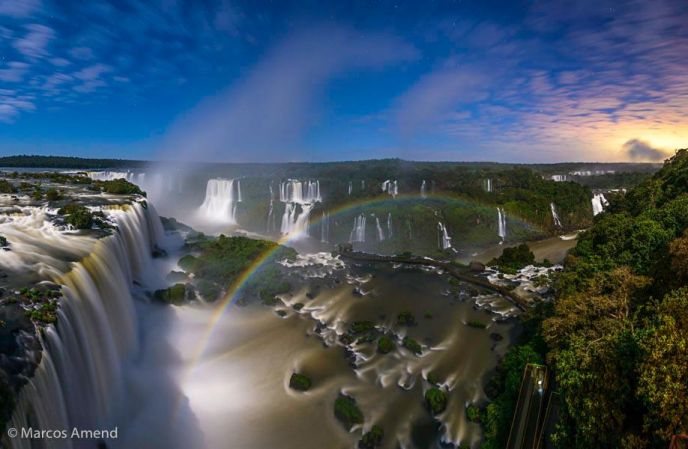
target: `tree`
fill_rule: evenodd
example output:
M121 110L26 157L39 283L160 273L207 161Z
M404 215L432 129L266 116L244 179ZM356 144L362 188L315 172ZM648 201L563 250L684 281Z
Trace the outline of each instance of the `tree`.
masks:
M641 342L643 356L639 368L639 378L638 393L647 406L648 412L645 417L645 428L653 429L658 437L665 440L675 433L684 433L688 431L688 334L685 327L688 322L688 288L683 288L667 295L657 306L656 313L648 327L647 335Z

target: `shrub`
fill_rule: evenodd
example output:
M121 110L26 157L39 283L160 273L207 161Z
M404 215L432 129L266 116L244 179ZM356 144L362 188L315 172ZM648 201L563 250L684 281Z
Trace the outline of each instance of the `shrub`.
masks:
M417 322L415 316L409 311L403 311L398 315L397 320L397 324L400 326L413 326L417 325Z
M351 334L358 335L363 334L372 331L375 327L375 323L371 321L354 321L351 325L349 330Z
M474 405L469 405L466 409L466 417L469 421L474 422L479 422L480 420L480 412L479 408Z
M15 188L9 181L0 179L0 193L6 193L8 194L13 193L17 190Z
M374 449L379 447L384 437L384 433L383 428L377 425L373 425L373 426L369 432L365 433L359 441L358 444L359 449Z
M46 192L45 196L48 201L56 201L62 199L62 195L61 194L57 189L53 188L49 188Z
M93 219L93 214L87 207L71 203L59 209L57 214L66 215L65 221L77 229L90 229L93 225L94 217Z
M500 269L518 270L528 265L534 264L535 260L534 255L527 244L523 243L515 247L505 248L499 257L490 261L489 265L494 265L500 267Z
M396 345L393 339L389 336L383 335L378 340L377 351L382 354L387 354L395 349Z
M480 329L484 329L486 328L486 324L476 320L469 320L466 324L468 325L467 326Z
M430 410L432 414L436 415L442 413L446 409L447 403L447 396L445 392L436 387L432 387L426 391L425 396L426 403Z

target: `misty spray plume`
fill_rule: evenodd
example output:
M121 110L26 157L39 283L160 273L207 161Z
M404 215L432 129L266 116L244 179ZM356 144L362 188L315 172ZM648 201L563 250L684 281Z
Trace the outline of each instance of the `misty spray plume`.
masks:
M390 35L375 33L365 34L346 29L330 26L293 34L267 52L264 58L245 77L240 79L219 94L202 102L195 108L174 123L167 134L160 159L222 161L278 161L293 160L285 150L294 149L299 143L309 124L315 121L318 95L329 81L345 72L353 70L380 69L415 57L415 49Z

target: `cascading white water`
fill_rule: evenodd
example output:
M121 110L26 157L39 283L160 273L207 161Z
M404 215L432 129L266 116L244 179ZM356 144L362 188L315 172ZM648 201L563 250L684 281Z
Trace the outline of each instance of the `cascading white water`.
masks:
M130 290L134 284L145 285L154 277L151 254L157 243L156 239L161 231L159 221L152 206L135 203L124 210L107 211L115 217L118 231L112 235L96 241L91 252L83 261L74 263L65 272L51 271L51 276L62 285L64 298L58 310L58 325L46 327L41 340L44 348L43 357L34 375L20 392L10 426L18 429L31 427L43 429L101 429L114 427L117 423L118 404L125 393L123 370L128 358L136 355L138 342L136 312ZM94 442L80 442L67 439L45 439L43 443L47 449L60 448L87 447ZM12 449L34 448L30 440L16 438L10 441Z
M206 188L205 198L198 210L199 216L203 219L214 223L231 224L236 224L236 205L240 200L240 189L239 182L232 179L222 179L218 178L208 180ZM235 193L235 184L239 188Z
M451 238L448 233L446 226L442 222L438 222L438 247L443 250L451 249L452 247L451 242Z
M398 185L397 180L387 180L383 182L381 187L382 191L387 193L393 197L396 197L398 194Z
M427 197L426 188L426 181L424 180L422 180L420 188L420 195L422 198L426 198Z
M285 204L285 209L283 215L280 229L283 235L289 234L294 238L308 235L308 231L310 217L310 213L315 204L322 201L319 181L303 181L289 179L288 181L280 183L280 201ZM302 208L300 212L296 211L298 207Z
M352 243L361 243L365 242L366 215L360 214L359 216L355 217L354 222L353 228L351 232L349 242Z
M605 207L609 204L603 193L594 194L594 195L591 201L592 203L593 215L595 216L603 212Z
M376 215L375 218L376 226L378 241L383 241L385 240L385 236L378 217Z
M501 239L502 243L506 239L507 235L507 231L506 216L502 208L498 206L497 210L498 214L498 235Z
M554 226L561 228L562 224L559 216L558 215L555 204L551 201L550 206L551 212L553 220Z
M493 188L492 179L488 178L483 180L483 187L485 191L489 193L493 192Z
M291 180L280 183L280 202L287 203L310 204L322 201L319 181L307 181Z
M348 186L348 195L350 196L352 194L353 186L353 182L351 181L349 181Z
M388 238L392 238L393 234L392 221L391 211L387 216L387 226Z

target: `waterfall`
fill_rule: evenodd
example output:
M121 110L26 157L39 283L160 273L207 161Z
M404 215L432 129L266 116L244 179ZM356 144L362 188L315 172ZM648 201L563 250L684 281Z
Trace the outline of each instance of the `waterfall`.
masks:
M551 201L550 206L551 212L553 220L554 226L561 228L562 224L558 215L555 204Z
M62 287L63 299L57 312L58 324L46 326L40 337L44 349L41 361L36 371L19 393L16 406L8 427L50 429L100 429L113 427L117 422L117 405L127 396L123 370L128 361L137 355L138 343L137 315L130 289L136 283L142 286L153 275L151 253L156 245L157 226L153 222L159 219L153 208L136 203L122 210L107 211L114 216L118 230L114 234L96 241L91 252L84 260L70 264L69 271L51 274ZM47 449L81 447L89 442L66 439L46 439L37 447L29 440L16 438L10 441L12 449L43 447Z
M385 240L385 236L378 217L376 216L375 215L376 227L377 231L378 241L383 241Z
M201 217L212 222L227 224L236 224L236 203L241 201L241 197L239 181L236 182L237 190L235 194L235 179L217 179L211 179L207 182L205 198L202 204L199 208L198 212Z
M324 243L328 243L329 241L329 215L325 212L322 213L321 222L321 242Z
M556 182L563 182L567 181L568 178L567 175L563 174L555 174L557 175L552 175L551 174L550 179Z
M391 238L393 235L392 223L392 219L391 212L387 214L387 224L388 238Z
M308 231L310 217L310 213L315 204L322 201L319 181L302 181L292 179L280 183L280 202L285 203L285 210L282 218L281 231L282 235L291 234L295 238L308 235ZM300 206L301 212L297 211Z
M422 198L426 198L427 197L426 188L426 181L424 180L422 180L420 188L420 195Z
M349 241L350 243L361 242L365 242L366 215L360 214L359 216L355 217L354 222L353 228L351 232Z
M238 194L237 195L237 202L242 202L242 197L240 180L237 180L237 190Z
M443 250L451 249L452 247L451 242L451 238L448 233L446 226L442 223L438 221L438 247Z
M361 180L361 190L364 191L365 189L365 180Z
M296 203L286 203L281 223L280 232L283 234L287 234L291 233L294 229L296 222L297 217L296 212L297 207Z
M396 197L398 194L398 185L397 180L387 180L383 182L381 187L383 192L385 192L392 196L392 197Z
M353 183L354 182L350 181L348 183L348 195L350 196L352 193L353 187Z
M598 193L593 196L592 200L593 215L595 216L603 212L605 207L609 204L605 197L602 193Z
M506 216L502 208L498 207L497 209L498 215L498 235L501 239L502 243L506 239L507 235L507 231Z
M483 187L485 191L489 193L493 192L493 188L492 179L488 178L483 180Z

